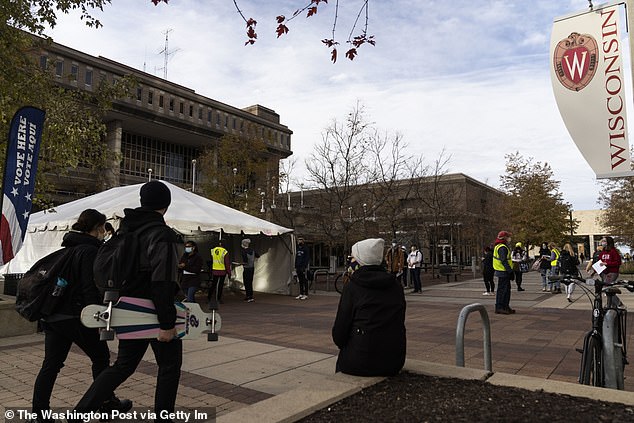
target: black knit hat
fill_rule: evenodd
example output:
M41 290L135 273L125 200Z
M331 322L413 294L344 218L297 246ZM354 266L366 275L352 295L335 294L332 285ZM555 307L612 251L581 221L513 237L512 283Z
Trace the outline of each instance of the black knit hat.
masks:
M168 207L171 202L171 194L169 189L165 184L158 180L151 180L143 185L140 190L140 202L141 206L152 210L160 210Z

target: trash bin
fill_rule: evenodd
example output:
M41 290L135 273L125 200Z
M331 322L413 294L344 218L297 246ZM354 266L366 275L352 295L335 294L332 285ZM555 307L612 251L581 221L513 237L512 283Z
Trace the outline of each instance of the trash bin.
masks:
M23 273L10 273L4 275L4 287L3 294L7 295L16 296L17 292L17 284L19 280L23 277Z

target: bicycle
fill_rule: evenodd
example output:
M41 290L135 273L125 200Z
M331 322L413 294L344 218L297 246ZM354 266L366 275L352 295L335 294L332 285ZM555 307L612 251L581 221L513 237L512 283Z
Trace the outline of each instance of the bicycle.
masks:
M349 282L350 278L350 274L349 270L345 270L340 274L339 274L335 280L334 284L336 292L340 294L343 292L343 289L345 285Z
M634 282L623 280L610 283L592 279L585 280L579 277L567 274L552 277L552 280L558 280L567 285L573 283L581 288L593 306L592 319L592 330L587 333L584 338L583 348L579 350L582 354L578 380L580 384L624 390L624 368L627 363L627 311L616 295L621 293L620 286L634 293ZM606 304L604 308L602 297L602 293L606 293Z

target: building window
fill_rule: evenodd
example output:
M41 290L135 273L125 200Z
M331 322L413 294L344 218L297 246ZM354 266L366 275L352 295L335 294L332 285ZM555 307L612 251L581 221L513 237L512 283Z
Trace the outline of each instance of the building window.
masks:
M189 116L192 117L193 117L193 105L190 105L189 108Z
M224 124L225 128L228 127L229 121L229 116L227 116L229 115L225 116L225 120Z
M197 158L200 153L196 148L188 146L174 144L154 138L130 133L124 131L122 135L121 152L122 158L120 169L121 174L147 178L147 170L151 168L153 172L153 176L171 182L183 184L192 182L192 160Z
M63 61L59 60L56 63L55 74L57 77L61 77L63 74Z
M179 111L180 114L183 114L184 112L184 103L182 102L180 102Z
M219 112L217 112L217 113L216 117L217 115L216 124L219 126L221 123L221 116Z
M210 122L212 121L212 111L210 110L208 110L207 115L207 121Z
M173 112L174 110L174 99L170 99L169 104L169 110Z
M159 108L163 108L164 106L164 97L163 95L159 95Z
M237 124L235 116L233 119L233 128L234 130L237 129Z
M149 91L148 94L148 104L152 105L153 103L153 91Z
M43 55L41 56L40 57L40 66L42 70L46 70L47 69L48 61L48 56L44 55Z
M142 87L137 87L136 96L137 101L141 101L142 99Z
M93 72L91 69L87 69L85 73L85 83L87 86L91 86L92 84L93 76Z
M78 78L79 68L77 64L71 64L71 72L70 79L73 81L77 81Z
M199 108L198 111L198 119L201 120L202 120L203 116L203 112L202 108Z

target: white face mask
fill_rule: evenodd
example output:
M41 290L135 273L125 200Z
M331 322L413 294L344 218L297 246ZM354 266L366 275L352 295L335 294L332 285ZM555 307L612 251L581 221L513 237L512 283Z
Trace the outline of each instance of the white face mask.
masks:
M191 247L185 247L185 252L187 253L191 253L193 250L193 248Z

